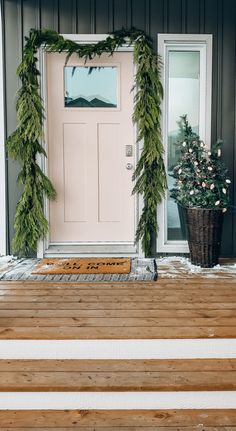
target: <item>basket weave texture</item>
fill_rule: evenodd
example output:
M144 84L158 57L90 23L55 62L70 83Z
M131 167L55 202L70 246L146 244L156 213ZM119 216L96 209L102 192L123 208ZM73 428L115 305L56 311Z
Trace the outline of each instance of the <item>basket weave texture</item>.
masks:
M209 268L218 264L220 250L223 216L222 210L207 209L201 208L186 208L186 221L191 263L202 267Z

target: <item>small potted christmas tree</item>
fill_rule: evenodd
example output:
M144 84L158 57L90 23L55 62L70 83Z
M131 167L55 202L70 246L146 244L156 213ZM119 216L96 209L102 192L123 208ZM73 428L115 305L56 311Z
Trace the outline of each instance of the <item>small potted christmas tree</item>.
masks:
M171 191L171 196L179 206L183 207L185 211L188 239L191 262L196 265L204 267L212 267L218 263L220 249L223 215L227 210L229 203L229 186L231 182L228 176L228 171L221 159L221 148L222 142L218 141L211 149L207 149L203 141L201 141L198 135L194 133L187 119L186 114L180 118L179 122L181 139L178 143L181 149L181 156L177 165L173 170L173 176L175 180L174 188Z

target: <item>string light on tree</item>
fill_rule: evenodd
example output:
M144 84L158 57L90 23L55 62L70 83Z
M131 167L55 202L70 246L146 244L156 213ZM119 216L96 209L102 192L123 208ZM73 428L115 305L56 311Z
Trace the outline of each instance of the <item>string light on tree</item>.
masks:
M220 209L225 212L229 204L229 187L231 182L228 176L227 170L221 159L221 148L222 142L218 141L212 146L211 150L205 146L203 142L196 133L194 133L187 119L186 115L180 117L179 126L179 140L177 144L180 148L181 156L177 165L173 170L173 176L175 180L175 185L171 192L171 197L183 207L196 207L212 209Z

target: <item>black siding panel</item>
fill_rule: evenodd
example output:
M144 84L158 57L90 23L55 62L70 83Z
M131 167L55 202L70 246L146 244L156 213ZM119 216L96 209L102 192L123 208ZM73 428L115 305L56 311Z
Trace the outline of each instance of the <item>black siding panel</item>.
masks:
M194 33L192 34L200 33L200 2L195 2L191 0L186 0L186 4L185 23L185 27L186 33Z
M95 32L105 34L109 32L109 4L113 4L107 0L96 0L95 3L96 6L95 11Z
M235 125L234 121L235 111L235 100L234 93L231 92L235 85L235 36L236 38L235 29L235 0L224 0L224 8L222 16L222 24L223 30L222 39L222 46L227 48L222 50L221 73L222 90L221 93L221 108L220 112L222 119L221 123L222 137L224 144L224 149L223 156L226 163L229 168L231 178L233 177L234 167L234 143ZM233 214L231 212L226 215L225 219L223 235L225 239L223 243L222 250L223 254L231 255L235 246L232 242L233 234ZM232 186L231 195L233 198L233 188Z
M19 83L16 74L16 69L21 57L22 47L22 42L21 27L19 34L18 27L18 20L21 19L21 14L19 14L19 6L16 2L10 1L6 1L4 5L4 12L8 19L5 22L5 74L6 96L6 131L7 135L11 134L16 127L15 100L16 91L17 91ZM19 199L22 190L16 185L17 178L19 171L19 165L10 159L7 162L7 183L9 207L8 220L8 227L10 240L12 239L14 232L14 216L16 208L16 204ZM10 242L8 245L8 252L10 252Z
M164 1L166 0L151 0L150 3L150 35L153 41L154 47L157 48L157 34L160 33L164 33Z
M77 0L77 20L76 33L84 34L88 34L92 32L91 29L92 3L95 3L91 0L86 1L82 0Z
M41 28L44 29L50 29L58 31L59 24L58 19L58 1L56 0L41 0Z
M113 17L114 29L119 29L123 27L126 28L128 28L127 21L127 13L126 15L127 7L127 1L125 0L114 0L113 5Z
M137 1L133 0L132 1L132 26L142 30L146 30L146 24L145 20L146 16L146 10L145 3L149 3L144 0Z
M59 0L59 32L63 34L71 34L75 32L76 30L76 3L72 0L67 0L67 3L63 0Z
M168 14L167 19L167 32L170 33L182 33L182 1L180 0L166 0L167 6L168 6L167 13Z
M216 91L218 79L217 64L218 66L217 56L218 58L218 45L217 20L218 14L217 5L215 0L205 0L205 33L213 35L213 47L212 70L212 118L211 131L212 141L215 141L217 138L217 91Z
M213 35L213 64L212 87L212 142L220 137L224 140L223 157L230 170L230 176L233 180L232 191L232 205L236 205L236 156L235 145L236 131L235 127L236 115L235 102L236 86L235 82L236 62L235 56L236 22L236 0L231 0L2 0L4 4L5 42L6 107L7 117L6 122L8 135L16 128L15 101L15 94L19 84L15 71L21 57L24 38L32 27L54 29L63 33L107 33L122 27L129 28L133 25L144 30L152 37L155 49L157 45L157 34L165 32L174 33L204 33ZM8 174L8 186L10 238L13 234L13 222L16 204L20 195L20 190L16 185L16 179L19 169L16 163L10 160L7 162ZM236 213L229 212L225 218L222 249L222 254L226 256L236 256Z
M27 0L23 2L22 3L22 14L23 34L24 36L28 35L29 32L31 28L39 28L38 9L38 0Z

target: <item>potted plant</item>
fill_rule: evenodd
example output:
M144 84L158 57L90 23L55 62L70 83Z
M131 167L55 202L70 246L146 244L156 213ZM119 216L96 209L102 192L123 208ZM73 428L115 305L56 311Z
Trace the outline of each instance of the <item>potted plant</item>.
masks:
M181 149L181 154L179 162L173 169L173 176L175 180L174 188L171 191L171 197L184 209L186 220L188 241L189 245L191 262L202 267L214 267L218 262L220 249L223 215L227 210L229 203L229 187L231 182L228 176L228 171L221 159L221 149L222 141L218 141L213 145L211 149L206 148L205 144L193 130L188 121L186 115L181 117L179 122L181 139L178 143Z

